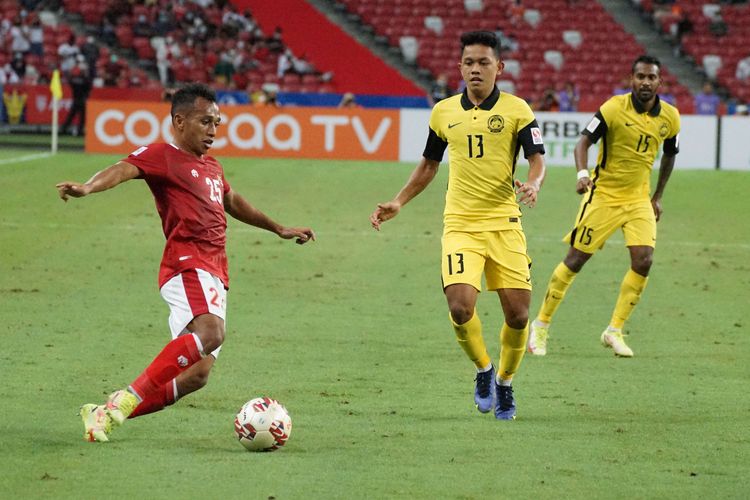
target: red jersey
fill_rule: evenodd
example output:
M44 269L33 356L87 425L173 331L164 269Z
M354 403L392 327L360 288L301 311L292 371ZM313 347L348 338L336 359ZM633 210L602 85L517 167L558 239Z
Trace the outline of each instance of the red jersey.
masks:
M154 196L157 210L161 218L166 242L159 274L159 288L163 286L169 279L187 269L200 268L220 278L228 288L228 269L225 249L226 233L226 217L222 198L231 189L224 177L223 170L218 161L208 155L199 158L170 144L157 143L142 147L130 154L124 161L137 167Z

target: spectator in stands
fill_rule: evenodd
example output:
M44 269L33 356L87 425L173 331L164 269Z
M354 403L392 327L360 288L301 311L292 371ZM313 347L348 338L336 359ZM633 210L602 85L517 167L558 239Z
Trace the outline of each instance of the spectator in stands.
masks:
M84 63L79 63L70 70L70 75L68 78L68 83L71 87L73 96L72 105L65 121L61 129L62 134L67 134L70 127L74 119L78 117L78 122L76 135L82 135L84 131L86 115L86 102L90 93L92 84L89 75L88 69Z
M112 53L109 60L106 64L104 68L104 73L103 80L105 86L116 86L121 74L122 68L119 62L118 56Z
M706 81L703 85L702 92L695 96L695 113L701 115L717 115L719 112L720 100L719 96L715 93L712 83L710 81Z
M44 33L43 28L40 21L38 17L35 17L31 24L29 31L30 52L38 56L43 56Z
M553 87L545 89L540 98L533 107L534 110L539 111L559 111L559 104L557 100L557 95Z
M709 30L714 36L718 37L722 37L726 35L728 31L727 25L719 11L715 11L711 16L709 26Z
M318 73L315 69L313 65L308 61L306 55L302 54L299 58L292 56L292 64L294 72L299 75L314 74Z
M222 78L225 84L231 81L236 70L234 65L235 53L235 49L230 49L230 50L222 52L218 62L214 68L214 75Z
M746 116L750 115L750 107L746 104L738 104L736 108L736 115L745 116Z
M357 108L361 107L356 101L353 93L348 92L343 94L342 98L338 106L340 108Z
M572 82L568 81L564 86L557 94L557 100L560 112L576 112L580 98L578 90Z
M432 107L438 102L451 96L452 94L451 90L448 85L448 77L444 74L440 74L433 84L427 96L427 100L430 107Z
M674 32L675 40L678 44L682 44L682 39L684 35L693 31L693 24L690 19L688 13L683 11L681 15L675 24Z
M88 67L89 75L92 80L96 77L96 66L100 53L100 49L93 36L87 36L84 44L80 48L81 55L83 56Z
M750 52L745 58L739 60L736 67L735 78L741 81L747 81L750 77Z
M159 9L153 28L155 35L164 37L175 29L176 23L173 11L172 4L168 3L165 8Z
M516 25L520 23L523 19L525 9L522 4L522 0L508 0L507 15L512 25Z
M141 37L150 38L153 34L153 30L151 24L145 14L140 14L137 19L132 28L133 36L137 37Z
M261 90L262 92L255 101L256 104L260 106L274 107L278 107L280 106L277 95L278 93L278 85L273 83L267 83L263 85Z
M280 79L282 77L293 68L292 61L293 55L290 49L287 49L279 55L277 62L277 75Z
M670 84L667 80L663 80L659 92L659 96L661 100L670 104L676 107L676 97L671 91Z
M503 31L501 26L499 24L495 30L495 34L500 44L501 56L502 58L508 53L516 52L520 46L512 34L507 34Z
M626 77L621 80L619 85L613 91L613 95L621 95L629 93L631 90L630 77Z
M10 67L20 80L24 79L26 72L26 63L25 59L24 54L20 52L15 52L13 58L10 63Z
M60 70L65 73L69 72L76 64L76 57L80 52L78 47L76 44L76 39L75 35L71 34L67 41L63 42L58 48L58 55L60 58Z
M274 31L272 35L266 39L266 46L270 52L282 52L284 49L283 35L281 27L277 26Z
M18 76L13 70L10 63L6 63L0 70L0 86L11 84L15 84L20 83L20 79Z
M114 46L118 44L118 39L116 33L115 25L106 17L104 17L101 22L98 32L99 37L106 45L110 46Z
M36 85L40 83L41 75L36 67L33 63L29 63L26 67L25 75L23 79L23 83L29 85Z
M29 27L23 24L20 16L17 16L10 30L11 44L11 52L20 52L24 54L30 51L31 47L30 40L29 41L30 33Z

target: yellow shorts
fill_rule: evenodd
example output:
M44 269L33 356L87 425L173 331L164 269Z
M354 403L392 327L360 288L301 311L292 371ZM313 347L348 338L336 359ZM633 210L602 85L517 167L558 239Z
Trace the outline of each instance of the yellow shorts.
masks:
M527 254L525 235L519 225L519 228L482 232L462 232L452 231L445 233L442 238L442 279L444 288L452 284L468 284L481 291L482 273L485 277L487 290L495 290L509 288L531 290L530 273L531 260Z
M574 229L564 237L563 241L570 243L573 247L583 252L593 254L596 250L601 249L606 241L619 227L623 230L626 246L646 246L655 247L656 237L657 232L655 215L650 200L631 204L615 206L609 206L587 203L584 199L579 210Z

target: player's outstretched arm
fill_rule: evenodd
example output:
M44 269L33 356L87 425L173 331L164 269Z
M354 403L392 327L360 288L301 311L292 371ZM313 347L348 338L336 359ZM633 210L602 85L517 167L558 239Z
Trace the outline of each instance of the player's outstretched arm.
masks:
M540 153L534 153L527 158L530 168L527 182L522 182L519 180L515 180L516 194L520 196L519 202L530 207L534 206L537 200L539 191L546 175L546 169L543 155Z
M658 179L656 188L652 196L651 201L655 216L658 222L663 211L661 204L661 200L665 187L673 169L675 162L675 155L670 155L664 154L661 159Z
M434 179L439 167L439 162L423 157L412 173L406 184L399 192L393 200L383 203L379 203L371 215L370 220L371 224L374 229L379 230L382 223L395 217L403 206L423 191L430 182Z
M140 173L137 167L124 161L119 162L97 173L84 184L70 181L65 181L57 184L56 187L59 195L62 200L67 202L69 197L78 198L113 188L121 183L137 177Z
M232 190L224 195L224 203L225 211L234 218L247 224L267 230L276 234L283 239L292 239L296 238L296 243L303 244L315 240L315 234L312 229L305 227L288 227L278 224L265 214L256 208L240 195Z
M588 170L588 151L592 144L593 144L588 136L582 134L574 149L574 155L577 173L576 193L582 194L588 191L592 186L592 182Z

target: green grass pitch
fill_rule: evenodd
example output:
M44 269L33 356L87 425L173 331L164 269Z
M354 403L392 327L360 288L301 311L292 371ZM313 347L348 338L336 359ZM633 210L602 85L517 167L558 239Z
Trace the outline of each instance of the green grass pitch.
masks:
M146 184L135 180L109 192L63 204L53 188L58 180L84 180L119 157L64 153L54 157L2 164L3 194L0 227L0 310L2 339L0 401L0 491L5 498L96 498L134 494L146 498L551 498L746 498L750 441L749 375L750 231L746 212L750 173L676 170L667 188L654 265L647 290L627 327L636 358L617 359L597 341L606 325L628 262L621 235L616 235L579 275L555 319L547 358L526 357L515 382L518 410L516 422L500 422L473 409L473 368L456 345L440 288L439 249L446 166L429 188L378 234L369 228L368 217L377 202L389 199L404 183L414 165L391 163L229 159L223 161L231 186L281 223L313 226L319 241L302 247L232 221L228 231L231 282L226 342L208 387L162 412L129 421L105 444L85 443L77 411L81 403L102 401L108 392L131 381L168 340L167 308L158 294L156 278L164 237ZM549 274L567 250L560 240L572 223L578 205L572 169L550 168L537 208L525 210L524 225L533 262L533 315L538 308ZM288 407L295 425L288 447L270 454L249 454L234 440L233 415L245 401L260 394L277 398ZM491 352L496 358L502 314L495 294L482 293L478 306ZM3 149L2 161L28 153Z

